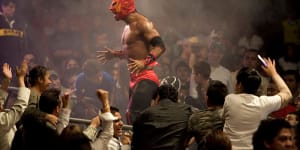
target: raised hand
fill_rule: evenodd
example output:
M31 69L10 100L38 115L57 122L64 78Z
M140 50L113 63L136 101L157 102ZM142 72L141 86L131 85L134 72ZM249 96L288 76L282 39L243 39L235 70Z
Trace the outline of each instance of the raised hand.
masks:
M109 92L101 89L98 89L97 91L97 95L100 100L101 100L103 108L102 112L104 113L106 112L110 112L109 97Z
M101 89L98 89L97 91L97 95L99 99L100 99L102 103L108 101L109 96L109 92Z
M12 74L11 67L8 65L10 64L4 63L2 69L3 74L5 78L11 80L12 78Z
M70 93L67 92L65 93L64 94L61 98L62 98L62 102L63 106L61 107L66 108L69 106L70 97Z
M28 68L28 63L25 61L23 61L21 65L21 66L16 68L16 73L19 78L24 78L26 75Z
M277 74L276 67L275 60L271 60L270 58L263 58L265 62L267 65L268 66L262 66L262 68L266 73L268 76L273 76L271 75Z

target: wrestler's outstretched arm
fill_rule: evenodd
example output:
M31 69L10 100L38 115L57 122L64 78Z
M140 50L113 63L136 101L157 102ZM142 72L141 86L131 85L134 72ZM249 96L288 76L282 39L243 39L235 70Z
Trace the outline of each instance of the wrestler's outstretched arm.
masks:
M127 55L125 51L119 50L113 50L109 48L105 47L104 50L98 51L96 51L97 55L97 59L101 62L105 64L108 61L114 58L119 58L121 59L126 58Z

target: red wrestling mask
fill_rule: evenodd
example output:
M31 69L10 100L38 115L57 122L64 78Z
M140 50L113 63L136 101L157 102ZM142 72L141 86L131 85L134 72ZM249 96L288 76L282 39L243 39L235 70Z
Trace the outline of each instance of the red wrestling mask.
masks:
M120 20L124 19L131 13L135 11L135 7L134 0L112 0L112 2L110 8L111 12L115 14L115 16L116 20Z

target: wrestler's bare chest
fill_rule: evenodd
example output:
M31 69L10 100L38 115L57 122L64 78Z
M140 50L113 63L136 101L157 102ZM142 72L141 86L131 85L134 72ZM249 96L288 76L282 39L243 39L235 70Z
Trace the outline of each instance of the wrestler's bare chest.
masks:
M125 26L122 36L122 50L124 50L128 52L128 57L135 59L144 59L148 54L147 45L143 37L143 34L138 33L134 28L130 28L127 24L127 26Z

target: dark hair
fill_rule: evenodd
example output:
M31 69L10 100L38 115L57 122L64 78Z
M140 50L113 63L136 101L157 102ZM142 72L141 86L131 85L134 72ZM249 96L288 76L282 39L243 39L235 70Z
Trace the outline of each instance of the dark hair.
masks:
M231 150L232 148L231 142L227 135L221 130L209 130L205 136L205 138L204 136L205 142L204 149L207 150Z
M209 79L211 73L211 69L209 64L207 62L203 61L199 62L198 61L195 65L194 63L193 70L194 68L194 73L198 74L198 73L202 75L205 79Z
M237 84L241 83L243 88L243 92L250 94L256 94L259 87L261 83L261 78L258 72L254 69L253 69L246 67L242 67L244 68L240 69L236 77L237 83Z
M160 101L162 99L169 99L173 101L173 102L177 102L178 98L178 93L177 89L173 86L168 84L163 84L165 85L162 85L158 87L158 92L157 90L158 96L160 97Z
M49 69L43 66L37 66L33 68L29 71L28 81L30 85L31 86L32 86L36 85L39 79L43 79L43 81L48 70Z
M228 93L228 91L227 86L220 81L216 80L212 80L209 85L207 91L206 95L208 96L208 102L207 100L208 105L215 106L223 106L224 104L225 98Z
M60 136L60 140L61 148L67 150L67 149L78 150L92 150L89 139L85 136L81 130L81 129L78 125L72 124L74 125L68 125L62 132Z
M85 61L82 68L85 75L90 76L95 75L102 71L102 67L101 63L94 59L89 59Z
M39 109L42 111L47 113L52 114L53 110L58 106L62 103L61 102L59 98L60 94L60 90L59 89L51 88L46 90L41 94L39 104Z
M176 75L176 73L178 69L178 68L183 67L183 68L187 68L190 73L191 71L191 70L188 64L182 60L181 60L177 62L174 68L174 72Z
M11 3L16 4L15 0L1 0L1 6L7 6Z
M113 106L111 106L110 109L111 113L114 114L117 112L120 112L119 109Z
M254 132L252 142L254 150L262 150L266 149L264 144L265 142L270 143L272 143L273 139L277 136L281 129L285 128L290 129L292 129L292 126L286 120L282 119L267 119L261 121L259 126L255 133Z

